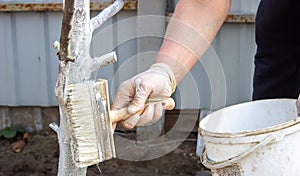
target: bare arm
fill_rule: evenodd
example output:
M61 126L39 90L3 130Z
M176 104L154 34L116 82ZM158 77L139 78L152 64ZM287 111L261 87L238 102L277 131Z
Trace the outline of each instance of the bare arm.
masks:
M231 0L180 0L177 5L166 31L165 38L156 59L156 63L164 63L170 66L175 75L177 83L180 81L196 62L205 52L215 37L226 17L230 8Z
M122 123L125 128L132 128L136 125L141 126L155 121L161 117L163 109L160 104L145 104L147 100L164 100L170 97L175 90L176 86L176 82L178 83L192 67L196 62L204 53L212 42L223 23L229 10L231 1L229 0L180 0L176 7L174 14L169 23L166 31L165 38L156 59L156 64L153 64L149 69L122 83L119 87L113 103L115 109L126 107L131 117L126 117ZM141 111L143 110L142 114L137 116L133 115Z

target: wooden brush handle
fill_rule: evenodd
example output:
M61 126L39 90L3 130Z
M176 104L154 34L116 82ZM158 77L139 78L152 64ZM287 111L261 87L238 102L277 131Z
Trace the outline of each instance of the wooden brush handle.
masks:
M123 108L116 110L110 110L110 114L109 112L110 118L112 123L116 123L124 120L127 119L126 121L130 123L131 125L131 126L136 124L138 120L137 120L134 118L126 119L129 117L134 116L134 115L129 113L127 110L129 108L125 107L127 108ZM150 104L155 103L153 104L160 103L161 103L163 107L163 109L168 110L172 110L175 106L175 102L172 98L168 98L160 101L148 100L146 104ZM135 114L138 115L139 115L143 113L144 109ZM131 119L133 120L131 121L127 121Z

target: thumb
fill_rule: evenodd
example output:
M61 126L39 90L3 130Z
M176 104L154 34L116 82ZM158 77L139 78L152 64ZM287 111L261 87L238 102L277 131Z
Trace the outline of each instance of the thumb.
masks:
M136 79L135 82L135 94L133 100L131 102L129 107L128 108L128 112L132 114L134 114L143 109L144 109L145 103L149 96L151 91L149 86L146 85L148 84L143 84L141 79Z

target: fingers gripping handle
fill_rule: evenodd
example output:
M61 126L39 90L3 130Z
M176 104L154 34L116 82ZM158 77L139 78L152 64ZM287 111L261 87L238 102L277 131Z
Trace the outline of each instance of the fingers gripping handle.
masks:
M141 116L140 116L144 111L144 109L123 121L121 121L121 125L126 128L131 129L135 127L139 122ZM162 101L156 100L154 100L148 99L146 105L155 104L161 103L163 109L166 110L171 110L175 107L175 103L173 99L172 98L168 98L168 99Z
M124 120L127 119L125 125L129 128L133 128L137 123L140 117L138 116L143 113L144 109L141 110L137 113L133 115L128 112L127 107L126 108L122 108L117 110L111 110L110 113L110 118L112 123L116 123ZM150 100L152 99L147 100L146 104L154 104L161 103L163 107L163 109L168 110L172 110L175 106L175 102L172 98L168 98L164 100Z

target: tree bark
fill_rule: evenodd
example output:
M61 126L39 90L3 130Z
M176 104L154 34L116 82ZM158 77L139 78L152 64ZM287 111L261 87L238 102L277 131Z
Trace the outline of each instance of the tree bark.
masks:
M72 161L72 154L70 145L71 141L71 133L68 127L67 121L66 96L66 92L65 88L70 84L73 84L91 80L92 73L100 68L116 61L116 56L114 52L105 55L100 57L91 58L89 53L92 36L93 31L101 26L106 20L114 15L121 10L124 4L122 0L117 0L112 4L101 12L94 18L90 19L90 0L64 0L64 6L60 42L61 43L55 42L55 47L58 51L58 56L59 60L57 82L56 81L55 94L59 105L60 119L60 125L59 127L54 124L49 125L57 132L59 145L59 152L58 175L61 176L81 176L86 175L87 168L77 168Z

